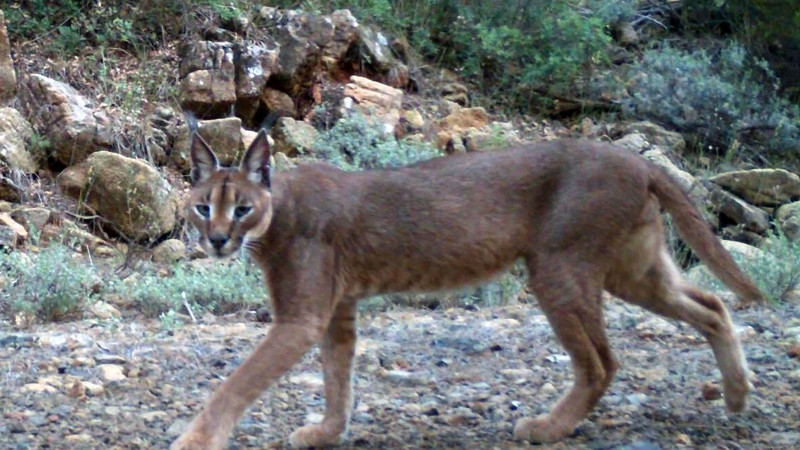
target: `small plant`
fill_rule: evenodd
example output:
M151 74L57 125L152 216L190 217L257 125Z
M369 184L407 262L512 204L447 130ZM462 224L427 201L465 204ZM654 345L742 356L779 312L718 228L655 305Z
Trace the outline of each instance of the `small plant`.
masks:
M424 143L397 141L392 134L387 133L380 129L378 125L370 124L361 114L353 114L338 121L331 130L320 134L314 142L314 153L318 156L345 170L351 170L396 167L429 159L439 155L438 151L429 145Z
M162 329L166 331L171 331L179 327L182 323L176 311L171 309L159 315L159 321Z
M194 266L183 264L176 266L171 276L164 277L154 273L147 273L128 283L119 283L114 289L121 295L129 299L148 317L159 317L171 311L181 311L187 313L187 303L195 314L204 311L210 311L216 313L225 313L237 310L247 306L263 302L266 296L259 270L246 260L237 260L229 263L217 262L202 266Z
M751 255L746 255L739 252L730 252L737 263L753 280L766 297L773 303L777 303L787 300L792 292L800 288L800 242L793 242L779 230L767 237L763 246ZM702 274L696 281L703 287L715 291L724 291L728 289L707 271Z
M75 260L75 253L63 244L53 243L36 254L28 255L19 251L4 252L0 253L0 264L6 281L0 288L0 309L9 314L27 313L45 322L55 321L78 317L94 295L91 289L92 283L96 280L94 267L84 262Z
M51 144L48 138L45 136L36 132L34 132L31 136L29 143L29 151L37 161L42 162L46 161L50 152Z
M786 237L780 229L766 238L766 242L762 247L763 253L752 261L745 263L745 270L752 276L759 287L772 302L785 301L791 292L800 288L800 242L795 242Z

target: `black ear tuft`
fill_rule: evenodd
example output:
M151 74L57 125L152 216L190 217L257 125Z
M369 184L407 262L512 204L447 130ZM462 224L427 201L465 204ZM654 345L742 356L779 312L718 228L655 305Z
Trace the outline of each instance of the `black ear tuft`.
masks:
M192 164L191 173L191 181L193 185L205 180L209 178L219 167L219 163L217 158L213 151L201 136L195 131L192 136L191 151L191 158Z
M240 164L240 171L246 174L248 179L261 184L268 188L270 187L270 159L271 153L268 136L265 130L262 129L247 150L244 155Z

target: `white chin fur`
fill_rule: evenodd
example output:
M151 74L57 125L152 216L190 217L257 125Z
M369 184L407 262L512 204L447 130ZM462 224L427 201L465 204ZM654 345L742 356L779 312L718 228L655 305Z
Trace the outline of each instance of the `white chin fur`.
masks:
M235 248L231 245L225 245L222 249L218 250L209 244L208 241L202 241L201 246L206 253L210 256L215 258L219 258L223 259L231 256L237 253L238 249L239 248Z

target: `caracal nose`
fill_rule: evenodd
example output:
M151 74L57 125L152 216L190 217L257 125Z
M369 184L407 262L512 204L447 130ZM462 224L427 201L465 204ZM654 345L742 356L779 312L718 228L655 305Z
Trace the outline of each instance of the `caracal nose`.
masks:
M212 247L216 250L221 250L224 245L228 242L229 238L226 234L220 233L213 233L208 236L208 240Z

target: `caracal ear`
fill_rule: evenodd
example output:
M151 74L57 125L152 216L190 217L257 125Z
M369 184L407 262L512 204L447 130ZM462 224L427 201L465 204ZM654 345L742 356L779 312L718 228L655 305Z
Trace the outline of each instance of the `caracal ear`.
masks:
M191 147L191 156L192 166L190 174L192 185L196 184L209 178L219 167L219 162L216 156L210 147L200 135L195 131L193 133Z
M240 171L248 176L246 177L254 182L259 183L268 188L270 187L270 169L271 171L270 160L271 152L266 131L262 129L243 156L240 165Z

